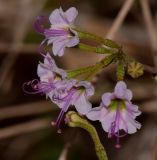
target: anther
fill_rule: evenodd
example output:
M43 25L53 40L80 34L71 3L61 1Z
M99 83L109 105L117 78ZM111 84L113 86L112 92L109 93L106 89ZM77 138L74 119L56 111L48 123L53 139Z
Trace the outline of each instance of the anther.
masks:
M53 126L57 125L56 124L56 122L52 121L51 124Z
M121 146L120 144L116 144L115 147L116 148L118 149L122 147Z
M61 134L62 132L61 128L60 130L59 128L57 131L58 134Z

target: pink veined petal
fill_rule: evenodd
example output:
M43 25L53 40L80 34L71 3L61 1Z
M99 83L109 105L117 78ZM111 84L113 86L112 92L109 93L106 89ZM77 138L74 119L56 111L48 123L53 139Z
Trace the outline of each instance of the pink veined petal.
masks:
M65 72L62 68L61 70L59 67L58 68L53 58L48 54L47 54L44 59L44 63L41 63L39 64L37 69L37 73L41 80L42 79L44 75L44 80L46 77L46 75L48 79L48 76L50 81L48 82L52 82L52 79L54 79L56 75L56 73L62 77L63 78L65 78L67 76L66 71Z
M54 80L54 76L55 76L53 72L48 69L49 68L44 67L44 64L39 64L37 68L37 74L40 78L41 81L48 82L52 82Z
M49 44L47 45L52 44L60 38L58 37L52 37L48 39L47 44Z
M78 93L73 96L74 100L73 99L73 104L78 112L81 114L85 115L86 114L91 110L92 106L91 104L87 99L84 94L85 93ZM77 92L79 92L78 90Z
M79 38L76 36L72 36L74 37L69 38L69 40L66 45L67 47L71 47L76 46L79 42Z
M125 95L126 93L127 87L125 83L126 82L120 81L116 84L115 88L114 93L116 97L116 98L125 99Z
M128 128L128 133L131 134L135 133L137 130L138 129L142 128L141 127L141 124L136 121L131 119L132 120L129 120L128 124L127 122Z
M76 86L74 87L84 87L85 89L85 96L87 96L88 97L93 95L94 93L94 88L90 82L86 81L80 81L74 85Z
M63 108L65 112L67 111L72 102L72 95L67 93L65 94L59 94L59 98L61 99L55 99L54 97L57 93L58 95L58 90L54 90L56 91L53 91L51 95L49 93L49 96L52 96L50 98L52 102L56 104L58 107L62 109ZM68 98L64 99L62 99L66 96Z
M54 43L53 41L53 53L56 57L56 55L61 56L65 55L64 54L65 47L67 43L67 42L70 40L65 37L59 37L58 40L57 39Z
M127 132L130 134L132 134L136 132L138 128L139 130L141 126L141 124L135 120L134 119L131 115L130 117L130 114L126 111L128 110L126 110L122 112L121 115L123 119L125 122L125 124L123 124L123 128L121 125L121 129L122 127L125 131L126 126L127 128Z
M91 112L90 110L88 114L87 112L87 115L86 115L88 119L93 120L93 121L100 120L100 116L102 107L100 106L101 107L96 107L91 109Z
M57 67L57 66L54 60L50 55L51 54L47 53L45 58L44 59L44 64L45 64L51 67L52 66L53 67Z
M126 100L130 101L132 99L133 95L131 90L127 89L124 97L125 97Z
M122 111L120 112L119 125L118 123L119 127L119 130L123 130L127 133L128 133L128 129L127 120L127 115L126 117L127 112L126 111Z
M103 104L107 107L109 106L113 97L113 94L108 92L109 93L104 93L102 96L102 100Z
M138 110L138 106L128 102L125 102L127 108L126 109L127 111L133 118L134 119L141 114L141 111Z
M115 111L111 111L106 114L105 112L104 115L105 113L104 118L101 116L101 121L100 119L103 129L107 132L109 132L112 124L115 120L116 114L116 112Z
M50 15L49 19L51 24L53 25L58 24L67 24L67 22L66 22L61 14L62 14L60 9L55 9Z
M68 23L73 23L76 18L78 14L78 12L76 8L74 7L72 7L68 9L65 13L66 16L68 21L70 22Z

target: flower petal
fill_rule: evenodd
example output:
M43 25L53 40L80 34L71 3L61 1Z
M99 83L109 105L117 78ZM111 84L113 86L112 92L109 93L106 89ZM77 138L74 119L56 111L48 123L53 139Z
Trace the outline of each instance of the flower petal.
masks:
M79 87L84 87L85 91L85 95L88 97L93 95L94 93L94 88L90 82L86 81L80 81L74 86Z
M135 119L137 116L141 114L141 111L138 110L138 106L128 102L125 102L125 104L127 108L128 113Z
M63 14L61 10L62 9L55 9L50 15L49 19L52 25L59 24L67 24L67 20L66 22L62 15Z
M111 126L114 121L116 116L116 112L115 111L111 111L107 113L105 110L103 111L105 116L104 115L104 119L101 115L101 123L104 130L104 131L109 132L110 132Z
M113 98L113 94L108 92L109 93L104 93L102 96L102 101L103 103L106 107L110 105L111 101L114 97Z
M137 130L138 129L142 128L141 127L141 124L140 123L136 121L131 119L132 120L129 120L128 124L127 122L128 128L128 133L131 134L135 133Z
M70 40L65 37L65 36L61 36L63 37L59 37L56 41L53 42L53 53L56 57L56 55L61 56L65 55L64 54L65 47L67 43L67 42Z
M50 54L47 53L47 54L44 59L44 63L39 63L37 70L37 73L41 80L44 79L46 79L43 81L49 82L47 81L51 82L53 81L56 75L56 73L62 77L63 78L65 78L67 76L66 72L62 69L58 68L54 60L50 55Z
M90 112L88 113L86 114L88 115L86 115L88 119L93 120L93 121L100 120L100 116L102 107L101 106L99 107L92 108Z
M76 46L79 42L79 38L76 36L72 36L74 37L69 38L69 40L67 44L66 45L67 47L71 47Z
M65 13L66 17L69 22L69 23L73 23L78 14L78 12L76 8L74 7L72 7L68 9Z
M83 93L78 96L78 94L77 96L76 94L74 99L76 100L73 100L73 105L75 105L76 109L79 113L84 115L88 113L91 109L92 108L92 104L88 101Z
M132 134L136 132L138 128L139 130L141 126L141 124L135 120L134 119L132 116L132 114L131 116L127 110L123 110L125 111L121 112L121 119L119 124L119 128L125 130L127 133Z
M129 101L132 99L133 95L131 90L127 89L125 95L125 99Z
M116 84L114 92L116 98L125 99L129 101L132 99L132 94L131 90L127 89L127 87L125 83L126 82L120 81Z

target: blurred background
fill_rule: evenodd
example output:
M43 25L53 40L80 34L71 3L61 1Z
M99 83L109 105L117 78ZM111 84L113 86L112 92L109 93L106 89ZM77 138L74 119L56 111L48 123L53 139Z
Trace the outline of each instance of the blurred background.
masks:
M39 45L43 38L34 31L33 24L37 15L49 15L52 10L61 6L65 10L74 5L79 11L79 15L75 23L83 30L95 33L105 38L109 34L119 12L126 2L130 3L130 9L126 15L124 21L114 33L109 36L123 46L125 52L131 55L141 62L155 68L157 64L157 1L155 0L78 0L0 0L0 160L79 160L97 160L93 144L88 134L84 130L75 128L68 128L66 125L62 124L63 133L59 135L51 125L51 121L56 119L59 109L43 96L39 95L28 95L22 91L21 87L24 82L37 78L36 72L38 63L42 58L37 51ZM127 136L121 139L122 146L119 150L115 149L115 139L108 139L106 134L102 129L99 123L95 122L93 123L97 129L101 140L106 148L109 159L114 160L157 160L157 82L155 82L152 74L146 71L143 76L136 80L128 76L126 78L128 87L132 89L134 94L134 103L138 104L143 113L138 119L142 124L142 129L135 134ZM98 55L82 52L77 49L67 49L65 56L60 59L56 58L58 65L67 69L73 69L78 67L85 66L95 63L100 58ZM96 94L91 100L94 106L98 106L103 92L112 90L116 81L115 72L115 66L113 65L105 70L99 77L95 85L96 89Z

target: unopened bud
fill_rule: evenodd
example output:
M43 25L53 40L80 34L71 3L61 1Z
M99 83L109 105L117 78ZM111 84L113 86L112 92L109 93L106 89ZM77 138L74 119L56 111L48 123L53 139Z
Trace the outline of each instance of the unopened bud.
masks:
M128 66L128 70L127 71L129 75L133 78L137 78L141 76L141 74L142 76L144 72L144 68L142 64L134 61L133 61L129 63Z

